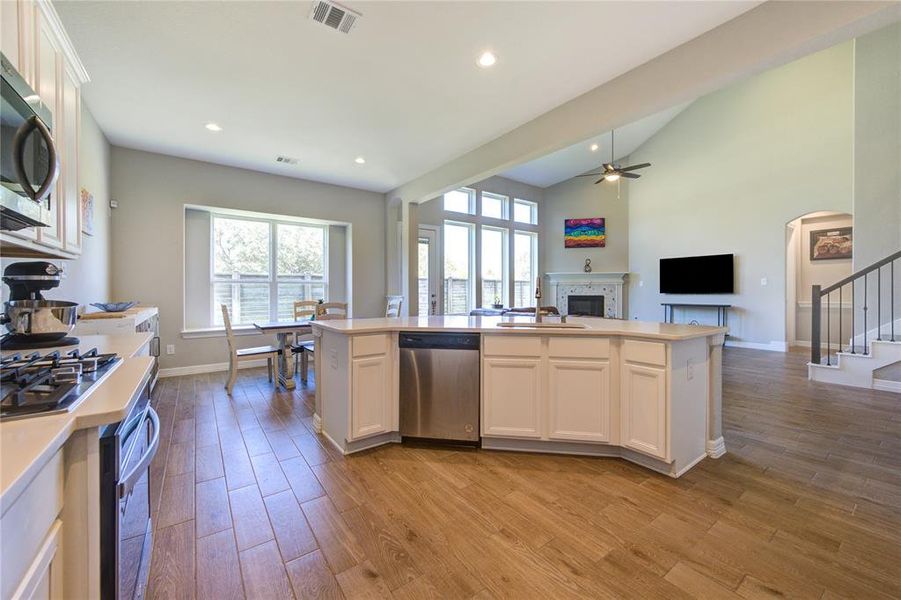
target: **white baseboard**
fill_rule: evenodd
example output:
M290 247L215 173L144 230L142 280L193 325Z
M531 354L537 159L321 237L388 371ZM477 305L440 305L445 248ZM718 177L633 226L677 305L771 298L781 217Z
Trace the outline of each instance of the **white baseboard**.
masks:
M772 341L768 343L749 342L736 340L731 340L727 339L725 342L725 346L732 347L754 349L778 352L787 352L788 348L787 342L781 341Z
M228 371L229 366L227 361L221 363L217 363L160 369L159 374L159 378L165 378L188 375L221 372ZM267 366L266 359L257 359L259 360L245 361L240 362L238 368L242 369L263 367Z
M723 456L726 452L726 448L724 439L722 436L714 440L708 440L706 443L706 448L707 456L715 459Z
M313 413L313 421L314 431L317 433L322 433L322 425L321 418L319 414Z
M898 393L901 393L901 381L897 381L878 379L874 378L873 383L873 389Z

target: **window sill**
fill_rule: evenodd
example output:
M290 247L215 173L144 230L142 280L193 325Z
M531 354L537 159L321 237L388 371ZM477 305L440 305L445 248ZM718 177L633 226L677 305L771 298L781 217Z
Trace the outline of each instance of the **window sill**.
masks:
M217 328L191 329L181 330L181 337L184 339L211 338L222 337L226 336L224 326ZM235 336L263 335L257 328L251 325L237 326L233 327L233 332Z

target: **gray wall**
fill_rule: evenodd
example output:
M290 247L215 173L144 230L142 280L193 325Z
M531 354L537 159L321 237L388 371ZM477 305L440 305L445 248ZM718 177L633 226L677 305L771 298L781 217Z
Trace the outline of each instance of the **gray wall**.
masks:
M82 256L77 260L51 261L65 266L66 275L59 287L46 293L46 298L72 301L84 305L94 302L103 302L119 299L111 295L110 280L110 254L111 234L109 202L110 198L110 145L86 106L82 103L81 126L79 145L79 185L94 195L94 236L84 235L82 239ZM33 259L3 259L1 265L4 269L9 263ZM8 297L8 288L2 285L2 300Z
M854 87L855 93L854 132L854 216L858 233L865 231L866 235L855 235L854 270L866 267L891 253L901 249L901 24L896 24L854 40Z
M544 214L541 223L541 254L545 272L581 272L584 266L585 259L590 257L593 272L628 272L629 230L629 185L624 182L621 186L605 182L594 185L595 178L572 178L544 189ZM570 218L583 218L604 217L607 237L605 248L578 249L564 248L564 220Z
M385 297L385 212L383 194L256 172L117 147L112 148L112 196L120 203L113 215L112 274L114 296L121 299L134 299L160 307L162 345L175 344L176 355L161 357L161 367L168 368L220 363L227 359L224 340L220 338L183 339L181 335L184 318L184 263L183 216L185 203L351 223L351 258L354 280L352 295L354 317L383 315ZM239 336L239 345L250 346L271 342L265 336Z
M853 53L850 41L700 98L629 157L631 162L653 162L639 181L630 184L629 209L630 318L661 320L661 300L734 304L729 323L734 341L781 345L785 339L785 224L801 215L820 210L851 213L852 190L851 154L852 144L852 93ZM734 252L736 270L735 295L695 297L658 294L658 261L661 257Z

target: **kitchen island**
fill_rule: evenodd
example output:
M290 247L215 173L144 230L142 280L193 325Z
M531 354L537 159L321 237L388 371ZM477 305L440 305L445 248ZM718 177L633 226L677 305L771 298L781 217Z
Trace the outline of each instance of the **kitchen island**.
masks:
M676 478L707 456L720 457L725 451L721 430L721 360L726 328L592 318L572 318L564 325L545 323L538 326L523 318L435 316L431 317L359 319L313 322L316 358L316 426L343 454L399 441L399 332L479 333L480 337L480 431L482 448L489 449L619 457Z

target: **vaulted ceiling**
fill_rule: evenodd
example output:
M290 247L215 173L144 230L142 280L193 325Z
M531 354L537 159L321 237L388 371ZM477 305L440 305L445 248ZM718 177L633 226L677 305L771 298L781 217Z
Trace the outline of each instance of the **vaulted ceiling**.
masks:
M92 79L82 92L86 103L112 144L285 175L381 191L396 187L685 42L750 9L760 2L347 2L364 14L349 36L308 20L311 2L148 2L66 1L55 5ZM475 61L485 49L497 53L497 64L484 70ZM277 154L298 158L296 166L276 163ZM203 128L208 121L222 125L218 134Z

